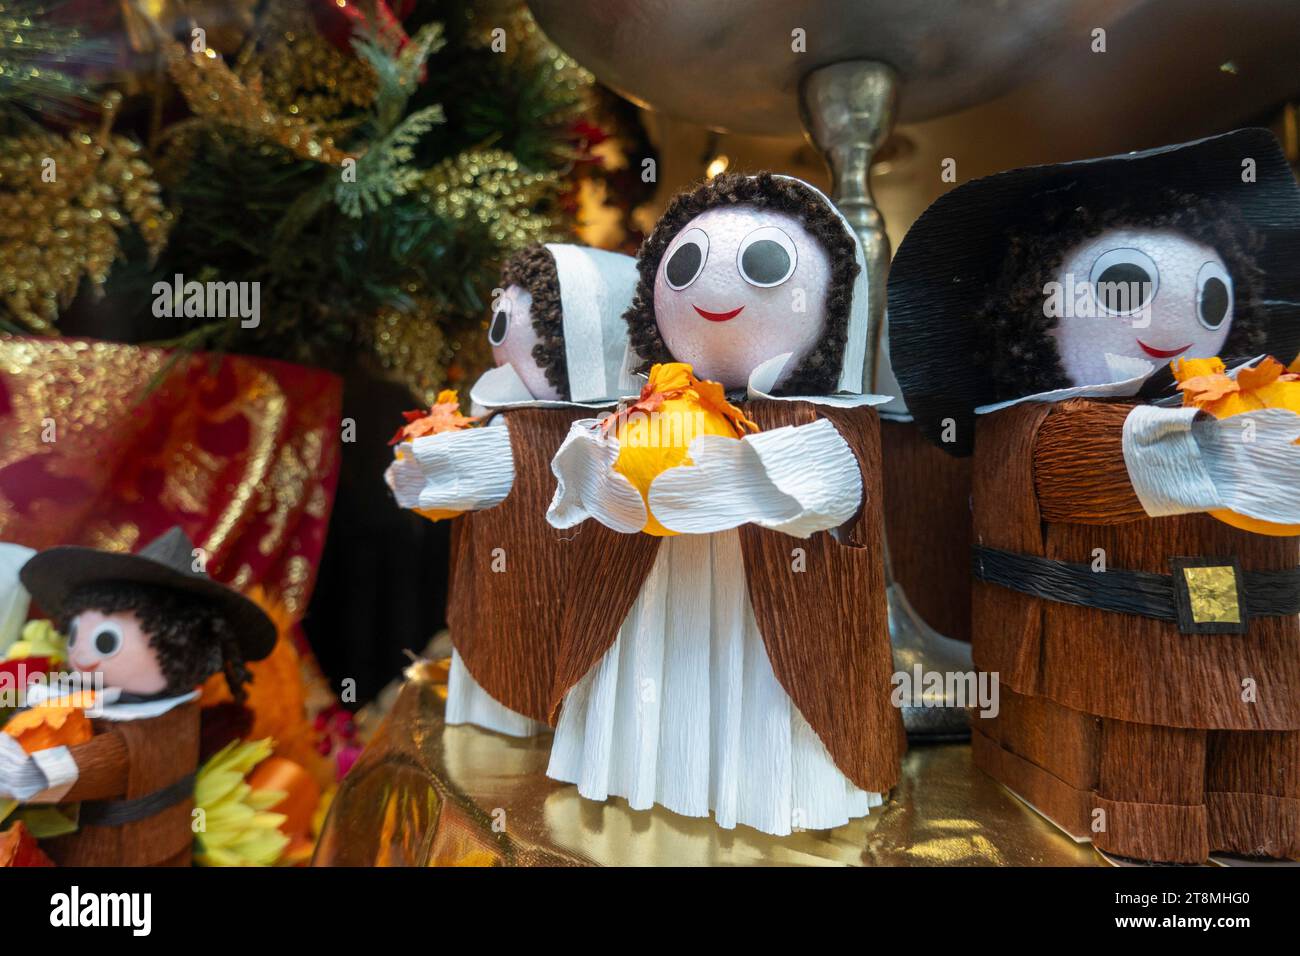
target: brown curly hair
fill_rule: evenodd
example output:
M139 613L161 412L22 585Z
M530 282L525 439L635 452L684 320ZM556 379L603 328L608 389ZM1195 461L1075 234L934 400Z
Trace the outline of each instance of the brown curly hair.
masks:
M570 396L567 369L559 278L553 255L543 244L524 248L507 259L503 266L500 279L502 288L516 285L528 292L532 299L530 314L533 327L540 341L533 347L532 356L545 373L547 380L566 401Z
M652 364L675 361L660 333L654 314L654 284L660 261L673 238L697 215L721 205L749 205L793 215L824 248L831 262L831 280L825 300L825 328L821 339L782 384L780 391L787 394L824 394L834 391L838 382L847 335L854 282L858 273L854 241L838 215L819 196L797 181L764 172L753 176L735 173L721 175L675 196L638 253L638 282L633 301L623 317L628 324L631 345L642 362L639 371L647 372Z
M245 698L244 685L252 678L244 663L234 628L218 607L197 597L163 588L129 582L96 582L79 587L64 603L60 610L60 630L71 637L70 627L76 616L86 610L95 610L105 614L134 613L156 654L167 685L164 692L169 695L188 693L213 674L223 672L235 701L242 703Z
M1262 240L1226 202L1163 190L1097 209L1077 202L1046 207L1040 221L1032 228L1015 228L1008 240L1000 275L992 293L972 318L980 327L981 346L972 360L987 369L995 388L995 402L1073 385L1063 368L1056 341L1051 333L1059 319L1044 314L1044 287L1055 279L1066 254L1083 242L1114 228L1136 227L1177 231L1217 250L1233 279L1233 323L1224 347L1225 357L1244 359L1261 353L1267 346L1266 322L1259 305L1262 272L1255 259Z

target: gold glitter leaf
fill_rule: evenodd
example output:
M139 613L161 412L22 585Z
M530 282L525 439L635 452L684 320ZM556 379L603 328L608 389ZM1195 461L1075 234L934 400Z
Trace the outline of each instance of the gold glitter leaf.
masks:
M243 80L218 56L193 55L182 45L174 44L167 50L171 76L184 96L191 110L198 116L225 126L232 127L279 145L301 159L337 166L352 155L335 146L332 138L322 133L307 119L280 115L263 96L261 75L255 72Z
M72 301L84 277L100 293L119 251L119 231L134 222L153 257L164 247L174 218L164 206L151 167L139 156L140 146L125 137L104 135L102 139L80 132L66 136L40 131L0 141L0 300L9 316L31 332L52 334L59 312Z

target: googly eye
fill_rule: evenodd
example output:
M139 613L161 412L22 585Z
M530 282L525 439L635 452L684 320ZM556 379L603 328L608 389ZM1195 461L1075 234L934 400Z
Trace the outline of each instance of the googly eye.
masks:
M708 235L700 228L691 228L682 233L663 265L663 275L669 287L676 291L687 288L696 280L702 271L707 260L709 245Z
M500 346L505 340L508 332L512 306L511 300L503 296L499 299L490 323L488 333L488 341L491 346Z
M1120 248L1107 251L1094 262L1089 278L1097 303L1104 312L1113 315L1130 315L1148 306L1155 297L1159 286L1159 273L1154 261L1140 250L1132 248Z
M69 624L66 642L66 646L69 650L75 646L77 638L77 632L78 618L74 618Z
M1233 297L1232 279L1223 266L1218 261L1207 261L1200 268L1197 279L1197 319L1204 328L1217 331L1231 317Z
M797 252L793 240L779 228L771 226L757 228L747 235L741 243L737 253L737 267L743 279L751 285L762 288L774 287L788 280L793 273L797 263Z
M97 654L105 658L114 656L121 650L123 643L123 636L119 627L115 624L106 622L98 626L90 637L91 644Z

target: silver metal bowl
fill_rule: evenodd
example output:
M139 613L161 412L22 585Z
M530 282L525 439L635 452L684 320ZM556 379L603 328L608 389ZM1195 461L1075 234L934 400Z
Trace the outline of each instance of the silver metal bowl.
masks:
M528 0L536 18L549 37L613 89L640 105L721 130L760 135L800 134L798 103L799 80L816 68L845 60L873 60L889 64L899 76L899 121L912 122L946 114L991 99L1043 67L1053 53L1071 44L1087 50L1093 31L1144 0L774 0ZM804 52L799 52L796 31L803 30Z

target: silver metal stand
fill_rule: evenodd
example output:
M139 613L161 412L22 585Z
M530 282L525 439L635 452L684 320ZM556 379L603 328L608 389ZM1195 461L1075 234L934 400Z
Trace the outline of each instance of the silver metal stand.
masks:
M863 380L867 389L874 381L885 321L887 280L890 258L890 244L882 216L871 194L869 176L873 158L894 124L898 77L890 66L876 61L856 60L826 65L807 74L800 83L800 115L808 139L823 155L832 175L832 197L855 231L862 245L868 277L869 321ZM887 541L884 550L891 640L896 668L914 679L918 665L923 674L969 673L973 668L969 645L934 632L916 613L892 575ZM924 694L914 685L912 705L903 707L904 724L911 739L939 740L964 737L970 732L967 711L942 695Z

